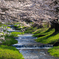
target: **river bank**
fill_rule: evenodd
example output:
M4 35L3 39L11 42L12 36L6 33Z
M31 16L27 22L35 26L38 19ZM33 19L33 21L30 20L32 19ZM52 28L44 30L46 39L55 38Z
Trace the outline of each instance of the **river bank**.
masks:
M45 29L40 29L33 33L35 34L32 36L37 37L39 37L34 41L39 42L45 44L52 44L53 46L54 47L48 50L48 51L52 56L59 57L59 32L55 32L55 31L54 27L53 29L49 28Z
M12 35L11 33L9 33L8 29L11 29L10 27L7 26L7 25L5 26L6 28L5 30L4 27L2 29L3 30L3 33L4 35L2 35L4 37L4 40L3 39L0 39L1 42L0 44L0 59L24 59L23 55L19 52L18 49L15 48L16 48L11 46L12 44L16 44L19 41L15 40L14 35ZM5 25L2 25L1 27ZM6 30L7 29L7 30ZM8 34L9 33L9 34Z

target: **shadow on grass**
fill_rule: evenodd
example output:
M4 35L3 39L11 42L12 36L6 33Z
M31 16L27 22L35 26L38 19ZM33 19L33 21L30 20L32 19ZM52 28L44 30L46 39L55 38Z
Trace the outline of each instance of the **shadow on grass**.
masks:
M50 40L47 40L48 38L53 37L59 33L59 32L54 32L56 31L53 32L41 37L37 37L39 38L35 40L38 42L44 43L48 43L50 41L52 42L49 43L53 43L58 40L53 40L55 41L51 40L53 41ZM50 31L52 29L47 30Z
M59 33L59 32L55 32L50 35L46 37L48 38L55 35Z
M50 27L49 29L41 33L39 33L37 34L39 35L33 34L37 36L35 37L42 37L46 35L46 33L50 32L52 29Z
M45 33L51 31L51 28L48 29L48 30L43 33Z

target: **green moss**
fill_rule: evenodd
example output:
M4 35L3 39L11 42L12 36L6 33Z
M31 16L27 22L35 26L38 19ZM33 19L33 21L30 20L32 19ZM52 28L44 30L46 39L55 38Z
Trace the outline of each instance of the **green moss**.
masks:
M32 35L38 37L38 39L37 37L36 41L39 42L46 44L50 43L53 44L59 39L59 33L55 34L57 33L53 34L55 31L55 29L48 29L44 31L37 34ZM44 36L40 37L38 36L42 35Z
M15 48L16 47L4 45L0 45L0 48L4 49L8 49L12 50L16 51L14 50L18 51L20 51Z
M42 29L38 29L36 32L35 31L33 36L39 37L36 39L35 38L36 41L41 43L48 44L48 43L53 44L59 40L59 33L55 33L55 29L48 29L48 28L44 30L45 29L40 28ZM48 50L48 51L52 56L59 57L59 46L55 46L57 47L54 47ZM41 35L45 35L41 37L38 36Z
M5 24L3 24L3 26L8 26Z
M19 54L19 51L14 47L10 46L10 45L18 43L17 39L16 41L14 37L18 36L18 34L25 34L22 32L11 32L11 34L9 35L5 35L5 40L2 40L2 45L0 45L0 59L24 59L24 58L20 52ZM3 27L7 26L5 27L9 28L11 27L8 27L8 26L4 24Z
M52 56L59 57L59 46L55 46L57 47L54 47L48 50L48 51Z
M8 27L6 28L12 28L10 27L6 26Z
M2 26L3 25L0 21L0 26Z
M24 59L21 53L19 53L19 51L14 47L2 45L0 47L0 59Z
M52 37L54 36L52 35L55 31L56 30L52 29L48 32L45 32L45 36L39 37L35 40L38 42L45 43L45 44L50 43L55 40L56 40L56 36ZM44 36L44 33L43 34ZM58 36L58 35L57 34L57 36ZM52 40L52 38L53 38L53 39Z
M32 33L35 34L39 33L43 31L43 28L41 28L37 29L37 30Z
M39 35L43 35L44 34L45 36L46 30L47 32L49 28L43 28L39 30L33 33L35 34L32 36L38 37Z
M11 36L12 34L15 38L16 37L19 35L24 34L24 32L11 32Z
M18 42L19 41L15 40L13 35L8 36L7 34L5 37L5 41L2 41L2 44L6 45L10 45L14 44Z
M36 27L32 28L34 27L28 27L27 30L24 31L24 33L33 33L37 28Z

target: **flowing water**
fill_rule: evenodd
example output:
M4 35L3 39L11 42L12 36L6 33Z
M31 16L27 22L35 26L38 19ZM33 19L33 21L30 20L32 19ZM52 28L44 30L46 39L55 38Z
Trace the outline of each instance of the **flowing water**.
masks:
M19 37L15 39L19 42L18 43L13 45L14 46L21 52L19 53L22 53L25 59L59 59L59 58L56 58L48 54L50 53L47 52L49 48L53 47L54 46L47 44L49 45L45 45L40 43L35 42L34 38L35 40L36 38L37 37L32 37L32 34L26 34L22 35L19 35Z
M23 55L25 59L59 59L59 58L56 58L48 54L50 53L47 52L49 48L53 47L53 45L48 44L46 45L41 43L35 42L34 38L35 39L38 39L36 37L32 37L32 34L25 34L23 35L18 35L18 37L14 38L19 42L16 44L11 45L14 46L18 49L21 54L22 52L22 56ZM11 28L12 30L9 29L10 32L16 31L16 29L15 31L13 27Z

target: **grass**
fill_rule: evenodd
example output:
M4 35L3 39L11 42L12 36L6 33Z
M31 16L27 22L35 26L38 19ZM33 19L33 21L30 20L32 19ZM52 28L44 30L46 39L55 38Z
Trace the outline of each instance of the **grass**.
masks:
M7 26L7 28L12 28L8 26Z
M10 46L0 45L0 59L24 59L21 53L19 53L19 51L14 47Z
M19 52L15 47L9 46L18 42L19 41L15 40L13 35L5 35L5 41L2 41L2 44L4 45L0 45L0 59L24 59L24 58L20 52L19 54Z
M47 31L42 34L46 36L39 37L35 40L38 42L40 42L45 44L50 43L56 40L57 39L58 39L58 37L59 34L53 36L53 34L55 31L55 30L53 29L49 30L47 33ZM57 37L57 38L56 38L56 37Z
M3 25L0 21L0 26L2 26Z
M14 27L17 31L18 30L22 27L18 24L15 24Z
M37 29L37 30L32 33L35 34L39 33L43 31L43 28L41 28Z
M33 32L35 34L33 36L39 37L37 39L35 39L35 41L46 44L50 44L48 43L52 44L56 43L59 39L59 32L57 33L56 34L55 29L50 29L46 28L48 29L38 29L37 31ZM55 47L49 49L48 51L52 56L59 57L59 46L55 46ZM41 35L45 35L40 37L39 36Z
M26 33L32 33L36 30L37 30L36 26L34 29L31 25L31 27L29 27L23 32Z
M24 32L11 32L11 36L12 34L15 38L16 37L19 35L24 34Z
M15 40L14 36L15 37L19 34L25 34L22 32L11 32L11 35L5 34L7 35L3 35L5 36L5 40L2 40L2 45L0 45L0 59L24 59L24 58L20 52L19 54L19 52L16 48L11 46L13 44L19 43L17 42L19 41ZM7 26L7 28L11 28L6 25L4 25L2 26Z
M57 47L54 47L48 50L48 51L52 56L59 57L59 46L55 46Z
M44 34L45 36L45 32L48 31L48 28L42 28L32 33L35 34L32 36L38 37L40 35Z
M5 35L5 41L2 41L2 44L6 45L10 45L14 44L18 42L19 41L15 40L13 35L7 36L9 35Z

